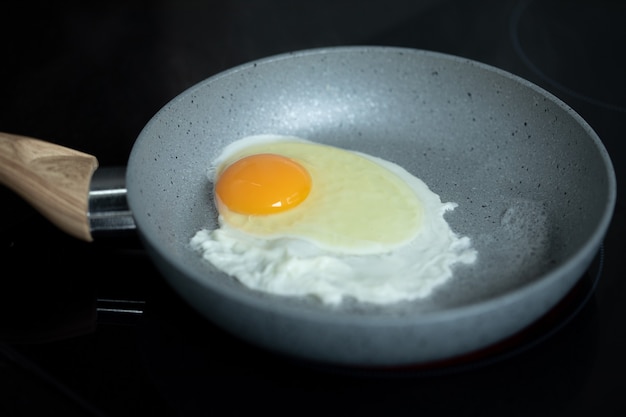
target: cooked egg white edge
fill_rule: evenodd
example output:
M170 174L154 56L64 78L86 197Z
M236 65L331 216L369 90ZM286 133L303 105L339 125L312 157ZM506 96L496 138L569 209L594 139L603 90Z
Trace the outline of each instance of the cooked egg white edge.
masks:
M460 236L452 231L444 218L444 214L456 208L456 203L441 203L439 196L431 191L426 184L396 164L370 155L359 153L385 167L406 181L416 193L424 206L423 226L415 239L405 246L387 253L374 255L342 255L320 249L314 244L303 239L289 238L268 239L255 237L228 226L222 219L218 218L220 228L213 230L199 230L190 241L191 247L201 253L204 258L220 270L234 277L247 286L253 289L283 296L313 296L330 305L337 305L347 296L362 302L386 304L426 297L437 287L452 277L452 266L457 263L470 264L476 260L477 252L473 249L469 238ZM237 142L226 148L210 168L209 175L213 180L217 167L231 154L252 144L268 140L304 140L292 137L278 137L271 135L262 135Z

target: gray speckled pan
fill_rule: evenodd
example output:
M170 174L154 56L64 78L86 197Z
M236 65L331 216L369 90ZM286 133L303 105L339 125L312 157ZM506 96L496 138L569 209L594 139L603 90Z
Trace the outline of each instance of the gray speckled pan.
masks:
M492 67L448 55L408 49L373 47L349 47L304 51L272 57L238 67L205 80L172 100L145 127L132 150L127 171L128 201L145 246L168 281L201 314L241 338L268 349L297 357L336 364L363 366L418 364L462 355L493 344L529 325L556 304L579 280L597 252L610 221L616 197L615 178L610 160L598 136L577 114L551 94L522 79ZM206 178L206 166L228 143L245 136L264 133L288 134L369 153L397 163L425 181L443 200L459 203L459 207L445 216L454 230L471 238L480 256L474 265L457 267L454 278L425 300L378 308L352 304L335 310L301 299L275 297L249 290L205 263L189 246L189 239L198 229L217 225L211 187Z

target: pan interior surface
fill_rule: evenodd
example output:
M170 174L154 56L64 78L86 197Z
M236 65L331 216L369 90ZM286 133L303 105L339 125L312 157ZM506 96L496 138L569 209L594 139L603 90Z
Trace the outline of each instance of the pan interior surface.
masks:
M182 93L158 112L141 133L130 155L127 182L129 203L144 242L172 284L197 307L203 311L201 289L215 305L206 307L206 314L219 321L231 314L220 299L273 311L274 315L289 314L315 323L344 322L364 328L453 322L474 313L484 318L501 307L524 301L526 308L515 325L494 324L501 337L535 319L572 287L594 256L609 223L615 198L615 181L609 157L592 129L571 109L545 91L508 73L468 60L437 53L399 48L369 47L348 47L305 51L258 60L214 76ZM199 229L217 227L212 190L206 172L209 163L228 144L242 137L259 134L292 135L377 156L398 164L422 180L445 202L459 203L456 209L445 216L453 231L471 238L479 257L473 265L457 267L454 278L423 300L381 307L347 303L335 311L312 300L275 297L253 292L205 263L189 246L190 237ZM549 291L533 301L531 294ZM493 321L511 320L493 317Z

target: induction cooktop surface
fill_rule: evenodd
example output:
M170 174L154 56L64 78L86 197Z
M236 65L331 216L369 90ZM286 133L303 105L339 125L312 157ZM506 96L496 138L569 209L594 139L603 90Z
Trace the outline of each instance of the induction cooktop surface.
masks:
M249 415L255 411L284 415L415 415L419 413L477 415L617 415L626 411L615 378L626 372L624 320L626 313L622 237L624 233L623 173L626 100L626 61L624 57L626 5L616 1L515 0L325 1L301 3L278 0L205 2L163 0L158 2L134 1L96 5L28 1L0 6L0 13L14 27L0 26L3 62L0 66L0 131L42 138L98 156L101 166L124 166L139 131L164 104L188 87L223 70L248 61L283 52L333 45L393 45L438 51L473 59L510 71L550 91L577 111L598 133L613 160L618 180L618 200L612 225L591 267L561 303L528 329L496 345L454 360L390 370L341 369L284 358L242 342L204 320L173 292L150 261L133 232L83 243L60 232L14 193L1 187L0 256L4 271L0 280L0 416L41 415L41 410L68 416L138 416Z

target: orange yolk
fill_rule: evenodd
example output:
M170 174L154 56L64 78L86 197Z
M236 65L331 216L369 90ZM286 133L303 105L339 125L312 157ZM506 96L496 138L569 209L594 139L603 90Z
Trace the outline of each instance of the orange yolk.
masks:
M231 211L247 215L263 215L281 212L293 208L302 202L309 194L311 187L311 178L305 168L290 158L274 154L258 154L245 157L233 163L224 170L217 180L215 190L218 208L223 204Z

